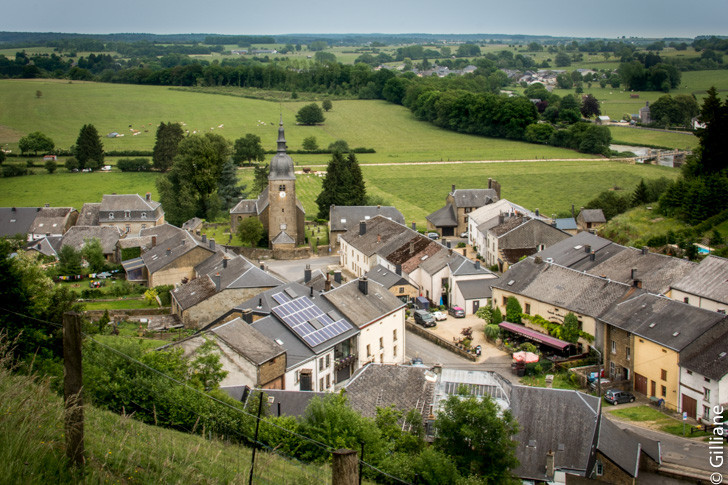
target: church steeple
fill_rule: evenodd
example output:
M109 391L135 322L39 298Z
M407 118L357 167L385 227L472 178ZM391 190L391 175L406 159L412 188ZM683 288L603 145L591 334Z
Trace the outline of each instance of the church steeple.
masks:
M280 118L278 133L277 146L277 152L285 154L286 150L286 142L285 138L282 117L281 113Z
M278 132L277 152L271 161L270 166L269 180L295 180L294 166L293 161L286 153L286 142L285 138L282 117L282 113L281 115Z

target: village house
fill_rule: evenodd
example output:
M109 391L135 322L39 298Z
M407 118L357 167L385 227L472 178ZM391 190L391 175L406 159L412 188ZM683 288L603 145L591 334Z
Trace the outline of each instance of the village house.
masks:
M0 237L13 237L19 235L23 237L23 239L30 240L27 236L39 210L37 207L4 207L0 209Z
M404 216L393 206L339 206L331 205L329 213L329 221L328 225L330 246L333 252L339 248L339 237L348 231L357 227L360 221L366 221L378 215L381 215L400 224L404 225L405 221Z
M700 421L713 424L716 417L715 409L721 407L728 408L728 331L723 333L708 331L682 350L680 361L680 402L682 411L687 412L689 416ZM723 414L721 421L725 418Z
M179 316L186 328L198 328L218 318L241 301L247 300L262 292L280 285L282 281L267 273L241 256L218 251L194 267L195 278L185 284L180 285L171 292L171 313Z
M195 276L195 267L207 259L216 252L215 240L210 240L207 244L203 241L194 237L183 230L180 234L163 240L163 242L152 247L139 258L122 263L124 267L128 272L133 266L142 265L142 277L150 288L163 285L177 285L192 280Z
M145 198L135 194L107 194L102 197L102 201L98 209L98 224L102 226L114 226L119 228L124 235L136 236L144 229L159 225L164 223L164 212L160 203L151 199L151 193L146 193ZM89 210L93 209L90 205Z
M446 205L426 217L427 223L427 230L436 232L442 237L459 236L468 230L469 214L480 207L496 202L500 199L500 184L492 179L488 179L488 189L457 189L453 184L452 189L446 198Z
M697 266L693 266L691 270L680 279L672 284L669 291L669 296L673 299L695 306L719 312L725 313L728 308L728 265L728 259L723 258L708 254Z
M486 205L475 210L470 213L468 221L468 241L481 256L486 257L487 245L486 241L488 230L499 223L499 218L502 214L506 216L517 215L535 217L536 214L524 208L505 199L501 199L493 203Z
M611 306L600 318L606 328L605 333L604 357L606 368L617 377L622 376L630 380L636 392L661 400L668 409L688 412L691 417L696 417L696 400L680 390L680 368L684 350L705 334L710 342L728 331L728 316L702 309L658 295L644 293ZM701 349L693 346L690 356Z
M576 220L579 230L583 231L587 231L595 233L606 224L606 219L601 209L586 209L582 208L577 217Z
M394 272L381 265L377 265L364 275L370 280L380 284L390 292L405 303L411 302L419 295L417 286L408 281L402 274L401 266L398 266Z
M78 211L70 207L51 207L47 205L45 207L37 208L35 217L28 230L27 237L28 242L43 238L47 236L62 236L75 224L78 217Z
M89 240L96 239L100 242L104 257L107 262L117 264L120 262L120 252L118 247L118 243L120 236L120 232L117 227L109 226L81 226L77 225L70 228L62 238L61 243L61 247L66 246L70 246L79 251L80 251Z
M62 246L62 236L49 236L27 242L25 249L29 254L41 255L57 259Z

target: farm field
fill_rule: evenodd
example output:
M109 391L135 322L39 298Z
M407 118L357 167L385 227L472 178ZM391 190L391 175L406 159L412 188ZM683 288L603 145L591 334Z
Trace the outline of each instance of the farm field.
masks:
M698 146L699 141L697 137L691 134L672 132L656 131L652 130L617 126L608 126L612 135L612 143L617 144L624 144L637 145L642 144L650 146L662 146L666 147L692 150Z
M529 209L539 208L544 215L569 213L572 203L578 209L602 191L618 186L631 191L641 178L678 177L679 170L649 165L634 165L608 160L584 160L580 161L555 161L453 164L364 165L362 169L368 193L382 198L387 204L396 206L408 220L424 224L426 215L441 207L453 183L459 188L485 188L489 177L498 180L502 186L502 196ZM158 197L154 183L158 173L68 173L62 172L51 175L45 174L11 178L0 178L0 206L40 206L46 203L56 206L70 206L80 209L84 202L100 202L104 193L152 193L153 200ZM314 201L321 189L322 178L312 174L300 174L297 180L297 195L302 201L309 219L313 219L319 210ZM246 168L239 171L239 180L250 187L253 179L253 170Z
M152 150L157 126L162 121L184 122L187 130L200 133L212 132L221 134L232 141L249 132L260 136L265 149L274 149L279 115L282 111L289 149L299 149L305 137L315 136L320 146L325 146L338 139L345 139L351 147L375 148L376 154L363 154L359 158L362 163L400 162L404 161L550 159L595 158L569 150L500 139L471 136L439 129L428 123L415 120L406 108L381 101L355 100L335 101L332 111L326 113L327 122L319 126L295 126L295 114L305 102L274 103L259 100L175 90L163 87L41 80L2 80L0 84L0 145L7 145L16 152L18 138L33 131L40 131L51 137L59 148L67 148L74 144L82 125L92 123L101 135L105 150ZM301 163L326 162L326 156L302 155L295 158ZM104 138L110 132L122 133L124 137ZM131 129L138 130L140 134L133 136ZM36 97L36 91L41 91L42 97Z

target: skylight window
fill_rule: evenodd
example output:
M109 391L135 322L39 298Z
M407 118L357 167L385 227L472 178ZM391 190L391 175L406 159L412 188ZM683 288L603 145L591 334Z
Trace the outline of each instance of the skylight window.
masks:
M673 337L677 337L680 333L681 332L677 331L672 334Z

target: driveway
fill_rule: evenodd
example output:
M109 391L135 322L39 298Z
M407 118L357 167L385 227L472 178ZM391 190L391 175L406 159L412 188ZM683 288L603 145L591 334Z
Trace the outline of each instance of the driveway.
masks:
M314 257L306 259L292 260L268 260L262 261L268 271L286 281L294 281L303 279L306 265L310 265L312 270L320 269L325 272L329 266L334 266L339 264L339 255L333 256Z

